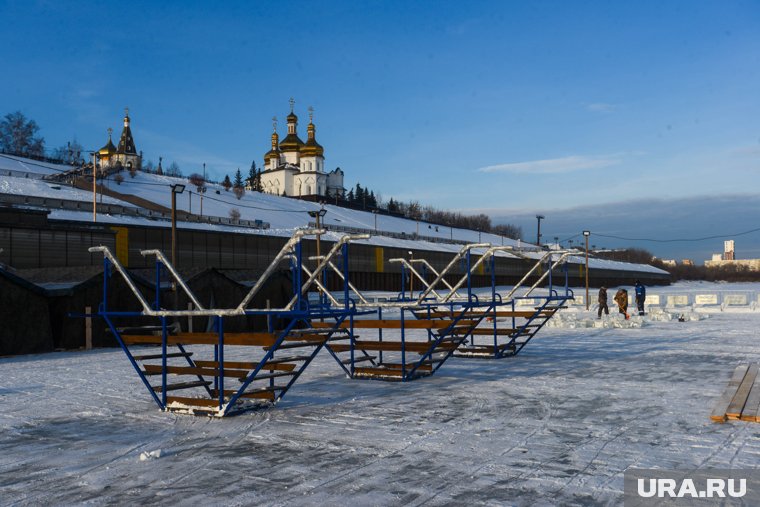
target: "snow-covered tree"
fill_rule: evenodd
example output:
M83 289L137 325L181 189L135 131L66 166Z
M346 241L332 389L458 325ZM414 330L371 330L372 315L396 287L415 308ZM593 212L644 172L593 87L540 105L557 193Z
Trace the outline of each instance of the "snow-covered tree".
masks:
M234 178L233 187L237 188L240 187L240 188L244 187L242 176L242 175L239 168L238 168L235 174Z

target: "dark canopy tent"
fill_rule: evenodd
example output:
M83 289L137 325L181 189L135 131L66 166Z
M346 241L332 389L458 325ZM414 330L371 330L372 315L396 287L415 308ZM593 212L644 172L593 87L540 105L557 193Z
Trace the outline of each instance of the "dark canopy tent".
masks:
M54 347L47 300L44 289L27 280L15 273L0 267L0 355L8 355L25 354L51 351Z
M73 316L84 314L89 306L91 312L96 313L103 298L103 266L84 266L78 267L33 269L20 271L23 275L44 288L48 299L50 320L55 349L73 349L86 347L86 322L84 318ZM109 280L108 306L121 311L140 311L142 307L120 275L114 273ZM92 320L92 347L108 347L117 346L117 342L111 333L107 331L107 324L102 319L96 318ZM134 317L127 317L118 319L117 326L136 326L150 324L146 320ZM152 288L138 280L134 281L142 294L150 302L154 298Z

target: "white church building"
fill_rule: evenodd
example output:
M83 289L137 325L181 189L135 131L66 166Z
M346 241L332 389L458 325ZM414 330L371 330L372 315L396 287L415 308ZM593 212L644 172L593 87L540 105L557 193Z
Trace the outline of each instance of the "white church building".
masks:
M261 173L261 181L264 192L292 197L307 196L344 196L343 179L343 172L339 167L330 172L325 172L324 163L324 148L316 141L313 121L313 109L309 108L309 123L307 127L307 139L305 143L297 135L298 117L293 113L294 101L291 97L290 101L291 111L287 118L287 136L279 142L276 118L274 118L274 131L271 138L271 150L265 154L264 169Z

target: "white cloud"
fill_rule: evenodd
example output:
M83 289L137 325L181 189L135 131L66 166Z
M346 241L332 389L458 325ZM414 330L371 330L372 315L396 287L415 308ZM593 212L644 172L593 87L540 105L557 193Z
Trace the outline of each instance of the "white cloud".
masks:
M607 103L603 103L595 103L587 104L586 108L590 111L602 113L611 113L617 110L617 105Z
M501 164L479 168L478 171L487 173L502 172L522 173L545 174L551 174L564 173L582 170L595 169L613 166L622 163L617 157L608 156L600 157L576 156L569 156L560 158Z

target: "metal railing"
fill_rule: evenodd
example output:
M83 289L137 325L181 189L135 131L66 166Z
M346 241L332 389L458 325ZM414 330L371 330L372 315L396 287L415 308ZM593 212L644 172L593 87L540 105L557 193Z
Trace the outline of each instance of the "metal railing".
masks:
M33 206L57 210L85 211L91 212L93 203L69 199L45 197L0 193L0 203ZM106 203L96 203L96 210L98 214L123 215L148 218L152 220L160 220L171 221L171 214L139 207L125 206L120 204ZM225 217L203 216L182 212L182 221L187 222L204 223L264 229L270 228L270 223L259 220L235 220Z
M278 309L269 308L253 309L247 308L253 298L260 290L279 266L281 262L290 256L295 245L305 236L311 236L325 233L325 230L315 230L307 229L296 231L286 243L261 276L236 308L230 309L208 309L203 307L169 261L158 250L144 250L140 253L145 256L155 255L160 263L166 267L198 309L194 310L173 310L153 309L139 290L129 274L109 248L105 246L90 247L88 251L92 253L99 252L103 254L105 258L122 277L127 285L142 307L142 314L146 316L163 317L198 316L236 316L245 315L247 311L289 312L291 304L284 308Z
M436 243L455 244L468 244L466 240L451 239L443 237L426 236L413 233L396 232L355 227L336 225L332 224L328 225L320 223L320 226L330 231L339 232L343 232L355 234L369 234L375 236L380 236L411 240L422 240ZM309 227L316 227L316 222L309 222Z

